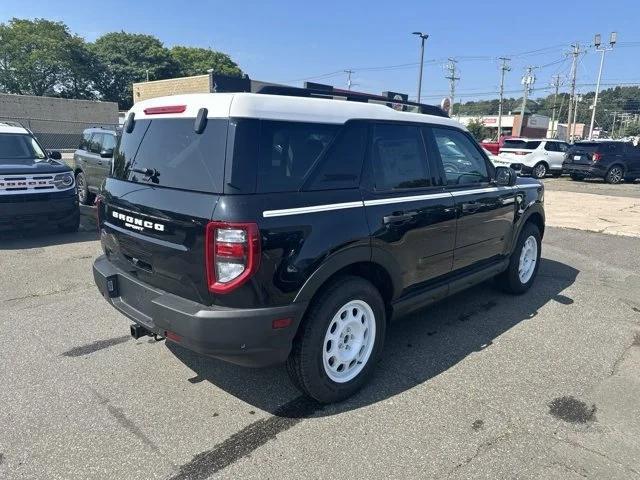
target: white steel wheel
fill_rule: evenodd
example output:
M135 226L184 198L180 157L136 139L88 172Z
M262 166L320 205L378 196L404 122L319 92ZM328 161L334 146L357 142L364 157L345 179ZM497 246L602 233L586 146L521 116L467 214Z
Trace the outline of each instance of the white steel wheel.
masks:
M352 300L340 308L330 322L324 338L323 349L323 363L326 374L333 381L337 383L345 383L355 378L365 367L371 355L376 340L376 323L374 313L370 305L361 300Z
M522 284L526 284L531 278L535 270L538 256L538 243L536 239L533 235L530 235L523 244L519 260L518 273L519 279Z

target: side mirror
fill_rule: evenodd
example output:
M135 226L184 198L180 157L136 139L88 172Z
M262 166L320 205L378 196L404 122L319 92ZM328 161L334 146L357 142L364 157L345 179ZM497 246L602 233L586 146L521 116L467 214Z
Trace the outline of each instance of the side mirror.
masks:
M54 160L61 160L62 158L61 152L52 150L47 152L49 158L50 158Z
M113 149L105 149L100 152L100 157L105 158L111 158L113 155Z
M499 166L495 168L495 181L498 186L514 186L517 180L517 176L516 172L512 168Z

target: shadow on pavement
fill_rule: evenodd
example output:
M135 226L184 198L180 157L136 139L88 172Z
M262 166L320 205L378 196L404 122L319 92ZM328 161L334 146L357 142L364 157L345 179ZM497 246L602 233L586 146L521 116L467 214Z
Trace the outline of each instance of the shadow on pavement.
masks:
M552 300L569 307L574 301L560 293L574 283L579 271L565 264L542 258L538 277L532 289L522 296L513 296L501 293L488 282L470 289L390 325L382 357L372 381L360 392L352 398L339 404L312 409L310 415L320 416L333 415L383 401L423 383L452 367L472 353L490 348L493 340L521 322L529 320L536 316L539 309ZM169 342L168 347L176 357L196 373L191 383L208 381L234 396L256 407L281 417L288 417L286 404L299 395L288 379L285 368L253 369L243 368L193 353Z
M95 217L95 208L82 205L80 208L81 214L79 231L74 233L61 233L56 228L40 229L25 229L17 228L13 231L3 232L0 233L0 250L15 250L35 248L85 242L98 240L97 229Z

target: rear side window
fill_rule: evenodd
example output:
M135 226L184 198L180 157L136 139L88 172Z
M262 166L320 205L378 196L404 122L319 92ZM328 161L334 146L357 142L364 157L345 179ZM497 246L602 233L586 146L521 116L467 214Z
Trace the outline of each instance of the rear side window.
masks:
M540 145L542 141L529 141L514 139L508 139L510 140L505 140L502 148L518 149L529 150L533 150L537 149Z
M83 132L81 139L80 144L78 148L82 150L88 151L91 137L91 132Z
M424 143L420 130L417 126L382 124L375 124L373 133L370 153L373 165L376 191L429 187L430 183Z
M367 125L360 123L350 123L345 126L344 131L340 133L333 145L331 145L325 156L315 170L309 181L307 190L321 190L355 188L359 186L361 172L367 137Z
M294 122L271 121L263 120L261 124L260 133L257 190L264 193L297 191L301 188L305 177L321 154L334 138L341 126L340 125Z
M222 193L228 119L208 119L205 130L200 134L194 132L194 118L169 118L171 119L136 120L132 133L123 132L122 139L114 158L114 177L120 179L138 183L152 184L166 187L214 193Z

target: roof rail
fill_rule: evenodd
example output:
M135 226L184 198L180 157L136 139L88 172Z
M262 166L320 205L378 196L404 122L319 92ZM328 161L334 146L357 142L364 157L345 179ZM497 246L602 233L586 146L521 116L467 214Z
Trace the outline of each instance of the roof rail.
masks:
M386 96L340 89L330 86L330 89L320 88L309 88L307 85L305 88L282 86L263 86L256 93L305 97L336 99L366 103L370 102L384 104L397 110L404 111L411 107L420 113L448 117L448 116L443 110L436 106L418 103L407 100L404 95L393 92L386 92Z
M370 94L348 90L339 89L329 85L307 82L303 88L251 80L248 76L240 77L230 77L222 75L212 75L210 82L211 92L249 92L261 94L334 99L367 103L371 102L385 105L400 111L411 111L443 117L448 117L447 113L437 106L408 101L408 95L395 92L385 92L381 95Z

